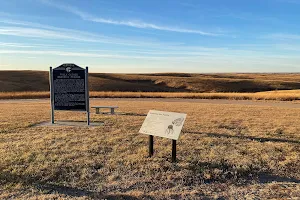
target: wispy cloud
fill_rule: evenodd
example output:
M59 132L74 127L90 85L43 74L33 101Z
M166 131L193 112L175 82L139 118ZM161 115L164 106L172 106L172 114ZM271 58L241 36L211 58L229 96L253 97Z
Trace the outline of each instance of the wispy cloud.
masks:
M103 23L117 25L123 25L137 28L152 29L158 30L175 32L186 33L191 33L209 36L218 36L219 34L212 33L208 32L205 32L200 30L188 29L176 27L162 26L154 24L144 22L136 20L137 21L120 21L102 18L96 17L92 17L86 16L82 17L81 15L82 19L100 23Z
M277 33L273 34L269 34L264 37L267 38L272 39L276 39L291 40L300 40L300 35L298 34L292 34L280 33Z
M72 36L70 35L61 34L54 31L45 30L41 29L32 28L16 27L0 27L0 35L4 35L21 36L32 37L47 38L51 38L70 39L75 39L79 40L82 38Z
M167 49L163 50L157 49L152 51L142 50L138 50L138 49L136 50L95 50L89 50L86 52L95 52L99 53L103 52L108 53L119 53L129 55L127 54L142 55L149 55L168 56L189 56L193 56L212 55L216 55L212 53L214 53L218 52L213 50L214 49L209 50L197 51L190 51L182 50L178 51L168 50Z
M262 55L260 56L255 55L249 56L224 55L220 55L213 53L205 55L181 56L176 55L170 56L157 56L133 55L90 53L79 51L78 52L72 51L54 51L36 50L32 51L24 50L0 50L0 55L3 56L6 54L25 59L29 62L34 57L40 58L41 57L46 58L50 56L61 56L64 60L67 59L77 60L79 62L94 63L99 59L103 62L107 63L107 67L110 63L115 67L107 68L105 69L109 71L115 70L113 68L117 67L118 72L128 72L128 67L124 70L122 67L129 66L126 60L136 60L137 65L131 63L130 67L134 66L139 67L142 65L151 67L156 66L157 70L172 69L176 66L179 71L190 71L192 66L196 72L199 72L199 68L203 68L204 71L228 72L228 71L236 72L241 70L246 72L253 71L261 71L260 66L265 66L268 71L274 72L275 66L277 71L283 71L288 68L292 71L300 71L298 66L299 60L298 56L292 57L283 57L275 55L269 56ZM8 64L13 65L19 64L18 63L14 64L14 59ZM115 59L122 60L122 62L115 63ZM0 67L6 68L10 66L2 65L0 63ZM208 69L203 67L204 66L212 66ZM224 65L227 65L226 70L224 70ZM253 68L253 66L259 66L259 67ZM56 62L61 58L57 58ZM185 68L181 68L184 64ZM35 58L33 63L36 63ZM140 70L135 70L136 72ZM101 68L103 70L102 65ZM140 62L145 61L147 62Z
M0 47L10 47L25 48L31 48L36 47L34 45L30 45L17 43L4 43L0 42Z
M295 59L299 60L298 56L291 56L293 55L285 56L273 54L262 54L258 52L253 51L252 55L244 54L244 51L236 51L234 50L223 52L214 51L210 52L181 52L177 54L176 52L170 52L166 53L158 52L140 52L139 54L135 52L130 52L135 54L127 54L131 51L122 52L104 51L87 52L77 51L45 50L19 50L12 49L8 50L0 50L0 54L13 54L36 55L50 55L63 56L78 57L101 58L107 58L130 59L155 60L162 60L175 61L184 60L193 62L197 62L202 61L206 59L213 60L217 57L220 59L226 59L229 61L235 60L237 59L246 60L255 58L256 61L262 60L272 60L276 59L288 61L288 60Z
M125 53L124 54L113 52L109 54L108 52L103 53L97 52L85 52L75 51L45 50L0 50L0 54L5 55L3 54L22 55L32 55L39 56L43 55L47 56L51 55L68 57L97 58L121 59L130 59L149 60L170 61L174 62L175 61L179 61L198 62L200 58L214 58L216 54L212 53L206 53L190 54L183 54L180 56L176 54L174 55L171 54L167 55L168 54L160 55L159 54L147 55L139 54L129 55Z
M109 41L114 41L119 44L120 40L121 39L91 33L72 29L62 28L47 25L43 24L24 21L10 20L4 19L0 19L0 23L11 25L15 26L0 26L0 34L7 35L11 35L29 37L53 38L58 39L66 39L82 41L91 42L102 42L109 43Z
M8 35L26 37L37 38L52 39L73 40L85 42L101 43L121 45L134 46L152 46L152 47L164 45L180 45L180 43L172 43L164 42L149 40L139 40L135 38L130 39L126 39L107 36L92 33L70 29L62 28L55 27L37 23L27 22L22 21L6 20L0 19L0 23L8 24L13 26L0 26L0 35Z
M160 57L140 56L133 56L127 55L109 54L89 53L81 52L61 51L47 51L43 50L35 51L13 50L0 50L0 54L16 54L35 55L50 55L63 56L80 57L84 57L103 58L108 58L133 59L162 59L165 57Z
M258 20L261 24L261 22L272 23L278 23L285 22L280 19L273 16L259 15L251 13L243 12L228 12L230 13L223 14L219 14L214 16L214 17L219 18L230 18L247 21L253 21L257 22Z
M282 49L280 50L291 51L298 51L299 53L300 49L300 45L298 44L278 44L277 43L276 48Z
M62 47L65 45L61 45L47 44L34 44L18 43L14 43L0 42L0 46L5 47L9 47L24 48L29 48L44 47L42 48L49 47Z
M41 2L53 7L72 13L80 17L81 19L94 22L107 24L118 25L126 26L143 29L150 29L157 30L174 32L183 33L189 33L202 35L207 36L218 36L221 34L216 33L208 32L200 30L184 28L173 26L159 25L151 23L140 21L142 20L115 20L101 17L97 17L89 14L83 11L82 11L75 7L48 0L40 0Z

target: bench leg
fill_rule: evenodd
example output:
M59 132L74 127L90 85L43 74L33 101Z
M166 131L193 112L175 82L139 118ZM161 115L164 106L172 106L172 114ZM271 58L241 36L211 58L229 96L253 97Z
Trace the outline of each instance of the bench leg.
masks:
M96 108L96 114L99 114L100 113L100 109L98 108Z
M111 108L111 112L112 116L114 113L115 115L114 108Z

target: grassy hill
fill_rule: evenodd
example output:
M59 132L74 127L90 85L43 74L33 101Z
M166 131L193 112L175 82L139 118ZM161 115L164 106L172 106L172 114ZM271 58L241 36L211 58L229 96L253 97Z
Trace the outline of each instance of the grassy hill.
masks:
M199 74L177 73L138 74L122 74L100 73L90 73L89 76L90 91L106 91L157 92L255 92L277 90L291 90L300 88L300 74L243 74L239 73L217 74ZM49 86L48 80L49 74L45 71L0 71L0 92L42 91L49 91Z

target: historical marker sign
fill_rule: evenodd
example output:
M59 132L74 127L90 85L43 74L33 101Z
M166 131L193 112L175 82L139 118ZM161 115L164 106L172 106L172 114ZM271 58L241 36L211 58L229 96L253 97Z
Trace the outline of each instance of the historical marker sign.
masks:
M86 88L85 86L86 82L86 75L85 77L86 70L74 64L63 64L58 67L53 69L53 86L52 91L53 89L54 110L70 110L83 111L87 111Z
M141 133L150 135L163 137L175 140L178 140L182 128L186 118L186 114L183 113L167 112L152 110L150 110L139 132Z
M51 119L52 125L54 122L54 116L55 110L81 111L85 111L87 115L87 125L91 124L90 123L89 100L88 73L88 67L82 68L74 64L63 64L58 67L53 69L50 67L49 75L50 87L51 112Z

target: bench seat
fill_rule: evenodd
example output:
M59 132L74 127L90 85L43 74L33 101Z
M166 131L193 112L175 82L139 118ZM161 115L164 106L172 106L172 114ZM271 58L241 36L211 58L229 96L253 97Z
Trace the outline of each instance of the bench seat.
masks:
M111 114L115 114L114 110L117 108L120 108L117 106L93 106L90 108L95 108L96 110L96 114L100 114L100 108L109 108L111 110Z

